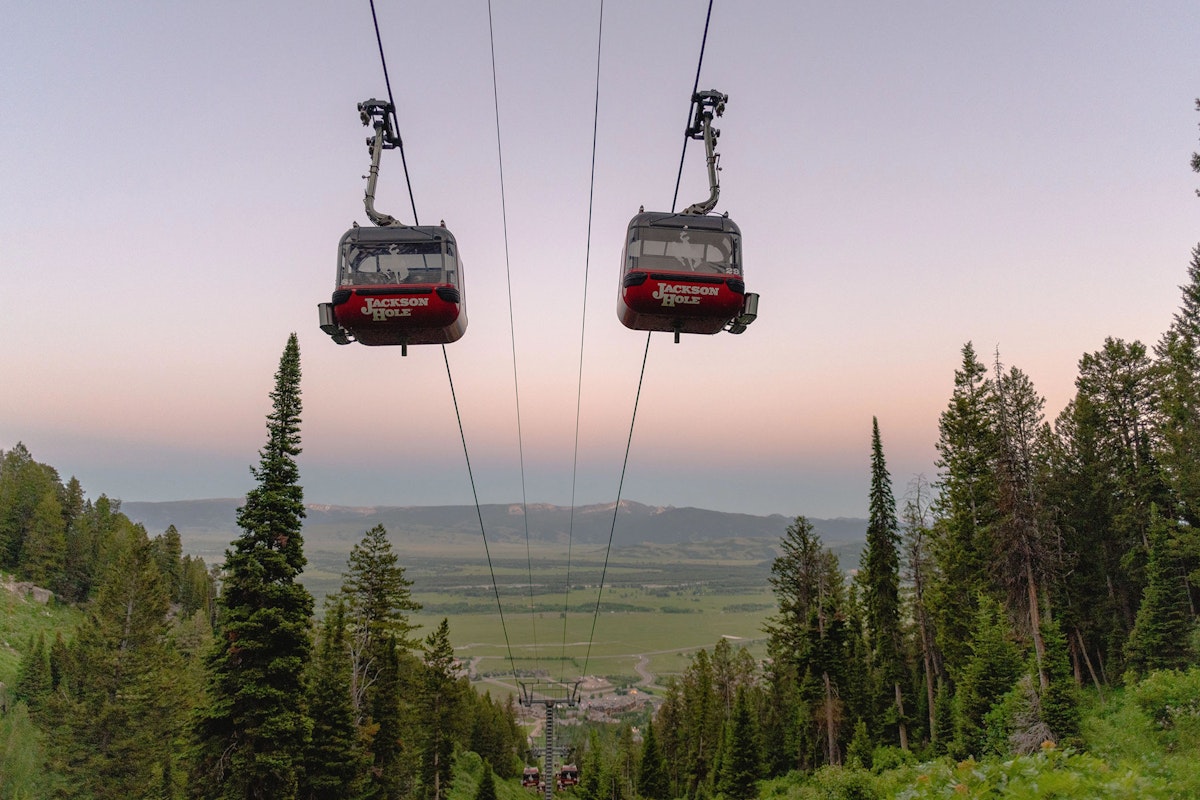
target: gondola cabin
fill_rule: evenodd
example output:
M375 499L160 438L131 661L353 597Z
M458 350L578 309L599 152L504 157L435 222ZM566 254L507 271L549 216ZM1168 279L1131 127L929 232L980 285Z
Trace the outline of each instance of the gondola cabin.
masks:
M622 324L634 330L665 331L679 333L713 334L726 329L740 334L755 317L758 296L746 294L741 261L741 234L737 225L726 216L643 212L631 219L626 236L617 311Z
M365 345L402 345L406 355L407 345L444 344L461 339L467 326L462 270L455 239L449 230L441 226L409 226L355 227L342 236L338 246L337 284L330 303L319 304L321 328L340 345L356 341Z
M562 788L568 788L578 785L580 773L578 767L573 764L565 764L560 769L558 779L558 785Z
M541 786L540 777L540 770L536 767L525 767L523 771L522 780L522 786L526 788L537 789Z

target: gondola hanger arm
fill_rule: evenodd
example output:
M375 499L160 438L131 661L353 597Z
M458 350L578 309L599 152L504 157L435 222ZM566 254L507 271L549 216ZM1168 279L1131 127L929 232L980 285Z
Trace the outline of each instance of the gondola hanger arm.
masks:
M694 118L686 133L689 138L702 139L705 143L710 195L706 200L692 205L684 210L683 214L705 215L715 208L719 195L719 156L714 148L721 132L712 125L713 116L722 116L728 96L716 90L698 91L693 96Z
M400 146L401 140L396 132L394 106L389 102L373 99L357 104L363 126L374 126L374 135L366 139L371 157L371 164L365 192L364 203L367 216L376 225L381 227L398 226L405 227L396 218L378 211L374 207L376 187L382 151Z

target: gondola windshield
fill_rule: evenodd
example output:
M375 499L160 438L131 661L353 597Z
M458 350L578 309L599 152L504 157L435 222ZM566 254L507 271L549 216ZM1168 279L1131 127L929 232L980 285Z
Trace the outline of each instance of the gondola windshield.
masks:
M643 270L654 272L678 272L723 275L741 275L739 235L733 231L708 230L684 226L678 228L666 227L661 223L657 225L639 224L635 220L628 245L626 271Z
M345 239L342 243L340 285L347 286L390 284L447 284L458 285L458 267L454 241L445 240L396 242L392 241L368 242Z

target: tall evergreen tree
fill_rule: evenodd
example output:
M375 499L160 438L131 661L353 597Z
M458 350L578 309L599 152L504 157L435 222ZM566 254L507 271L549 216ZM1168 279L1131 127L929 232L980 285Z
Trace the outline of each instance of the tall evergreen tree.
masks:
M411 758L405 758L406 753L413 749L414 732L407 726L401 699L403 682L400 651L391 636L385 638L386 646L381 648L375 687L370 698L369 714L373 731L369 738L371 760L373 764L371 772L371 797L381 800L399 800L407 795L412 779Z
M717 787L720 793L735 800L747 800L758 795L757 782L761 768L760 764L758 732L751 709L746 687L740 687L737 692L733 712L727 723L720 774L717 779Z
M198 754L191 784L198 796L208 798L275 798L287 800L296 796L299 771L312 726L306 708L303 677L311 656L310 623L313 607L312 597L297 580L305 564L301 526L305 514L296 457L300 452L300 361L297 337L291 334L283 352L271 394L273 408L267 419L268 436L257 467L250 470L257 481L236 517L242 534L227 551L220 604L220 633L208 658L208 705L199 712L196 723Z
M870 644L870 663L879 693L872 704L881 718L889 720L895 727L896 738L889 740L907 750L908 741L903 692L907 682L905 673L903 637L900 618L899 567L900 534L890 476L886 465L877 418L872 417L871 474L866 548L862 555L859 577L862 586L866 613L866 627Z
M678 797L683 795L684 774L683 765L685 758L687 740L684 731L684 703L681 683L676 676L671 676L667 678L663 701L656 712L657 726L660 734L656 736L658 740L658 748L662 754L669 786L668 797ZM585 775L581 782L587 780Z
M17 679L13 691L13 701L26 701L32 711L39 711L51 690L53 681L44 632L39 632L36 637L31 637L27 649L19 663Z
M1189 608L1186 586L1178 555L1170 534L1172 523L1162 518L1154 508L1150 533L1151 544L1147 566L1147 580L1141 604L1138 609L1136 622L1126 645L1126 652L1129 666L1143 673L1158 669L1181 669L1192 663L1194 654L1189 650L1190 634L1194 627Z
M1055 619L1048 616L1043 620L1043 638L1046 650L1044 668L1048 675L1047 687L1041 692L1040 703L1041 718L1052 733L1057 743L1067 746L1078 746L1081 721L1079 690L1072 671L1066 638Z
M52 768L62 776L72 798L122 798L152 796L162 784L163 765L177 755L171 749L184 722L181 712L191 703L183 693L182 664L168 641L168 599L145 537L139 543L124 550L107 573L86 620L80 626L71 645L59 691L51 697L48 751Z
M930 551L929 490L923 475L914 479L904 506L903 561L904 577L912 588L911 614L917 628L917 645L921 662L920 670L925 690L925 705L928 718L928 732L931 741L936 741L937 729L935 714L936 708L936 683L942 674L940 653L936 647L933 620L927 597L928 588L935 568Z
M766 626L769 654L781 665L774 671L774 677L788 681L795 680L795 690L781 688L778 695L794 698L795 704L786 716L794 721L792 741L796 762L802 768L812 767L814 758L832 764L840 763L840 745L846 723L842 696L847 688L846 680L852 669L845 620L841 614L846 605L844 581L835 556L823 546L807 519L799 516L786 531L781 543L781 555L774 560L770 580L780 611L769 619Z
M494 774L488 762L484 760L483 767L483 775L481 779L473 800L497 800L497 795Z
M769 581L776 598L778 612L769 618L765 628L778 655L792 661L802 654L806 633L811 617L820 605L825 579L825 552L819 536L805 517L797 517L787 529L780 543L781 555L773 561Z
M472 691L467 693L466 698L474 708L468 748L482 757L491 767L498 777L505 778L515 777L520 774L517 762L517 755L524 741L524 734L517 721L512 695L505 704L493 698L488 691L482 697Z
M1077 673L1082 676L1085 666L1098 688L1103 684L1092 660L1118 664L1127 626L1123 620L1120 577L1123 572L1119 556L1112 547L1111 496L1107 475L1098 456L1096 417L1088 397L1078 394L1057 417L1047 453L1049 472L1046 488L1047 505L1054 510L1062 537L1061 571L1053 586L1056 596L1056 617L1070 644L1070 651Z
M649 800L668 800L670 788L664 760L659 748L654 726L652 722L644 727L641 756L637 784L637 796Z
M1196 594L1200 579L1200 244L1193 249L1188 271L1188 283L1181 287L1182 302L1171 326L1156 347L1161 412L1158 418L1161 429L1157 440L1160 446L1159 461L1171 489L1175 504L1172 515L1188 523L1176 532L1186 569L1191 573L1189 592L1193 613L1199 599Z
M408 652L419 644L411 635L415 628L408 615L420 610L420 605L411 598L411 581L407 579L382 525L375 525L351 551L341 591L346 601L352 663L351 694L359 724L363 724L366 711L373 700L371 694L378 677L379 666L386 656L382 650L386 647L399 647Z
M1124 640L1131 629L1144 582L1151 505L1168 508L1173 506L1162 468L1158 465L1161 382L1141 343L1108 338L1101 350L1084 355L1080 361L1076 396L1057 423L1054 458L1055 502L1064 524L1066 553L1087 555L1072 560L1062 582L1068 604L1060 618L1065 631L1075 631L1076 660L1097 649L1110 668L1120 668Z
M46 491L36 505L28 525L22 549L20 570L23 575L39 586L56 588L60 585L66 557L66 527L58 490L51 489Z
M1044 471L1043 456L1045 437L1042 412L1044 402L1027 376L1015 367L1004 375L997 356L995 368L997 456L996 463L998 518L993 538L994 553L992 572L995 581L1006 597L1012 618L1026 621L1025 632L1033 643L1040 685L1043 690L1049 685L1045 665L1045 646L1042 639L1041 608L1047 600L1046 588L1056 572L1059 556L1057 533L1045 510L1041 477Z
M162 574L172 602L180 602L182 593L183 569L183 559L181 535L176 527L172 523L163 534L154 537L151 541L154 548L154 554Z
M53 468L35 461L23 443L19 442L10 450L0 453L0 569L17 571L23 567L23 553L37 507L48 494L58 495L62 490L58 475Z
M460 701L458 696L459 688L454 675L455 665L452 646L450 642L448 620L444 618L437 629L425 639L424 673L421 698L421 707L425 738L421 754L421 795L424 800L445 800L449 792L452 769L452 759ZM546 780L553 780L552 776L546 776Z
M714 688L711 659L707 650L702 649L696 653L683 677L683 697L685 741L684 762L684 779L688 796L693 796L711 780L713 767L720 744L721 726L721 717L718 710L719 701Z
M947 671L952 675L969 659L970 622L974 615L977 597L988 590L986 578L992 554L991 535L996 516L994 468L995 439L993 427L994 388L969 341L962 349L962 365L956 372L951 400L939 418L937 523L933 527L933 548L937 569L929 588L938 646L943 654Z
M991 709L1013 686L1021 674L1023 664L1020 651L1013 641L1003 610L993 601L985 597L980 600L974 620L974 632L969 643L971 654L963 669L954 698L954 717L955 739L952 750L956 756L982 755L984 742L984 718Z
M305 757L300 796L308 800L356 800L362 793L367 761L355 724L349 691L350 661L346 638L345 607L340 601L327 610L321 633L319 649L313 663L309 705L313 721L312 737Z

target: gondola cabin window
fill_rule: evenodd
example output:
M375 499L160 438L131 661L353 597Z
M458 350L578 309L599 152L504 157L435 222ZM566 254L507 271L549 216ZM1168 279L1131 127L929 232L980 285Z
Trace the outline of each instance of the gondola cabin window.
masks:
M365 243L345 242L341 262L343 266L340 282L341 286L427 284L457 284L457 260L453 241L425 241L421 242Z
M626 271L641 270L656 272L680 272L723 275L741 275L737 238L733 233L692 228L658 227L634 227L627 248Z

